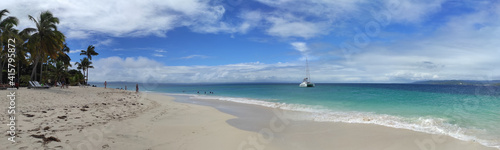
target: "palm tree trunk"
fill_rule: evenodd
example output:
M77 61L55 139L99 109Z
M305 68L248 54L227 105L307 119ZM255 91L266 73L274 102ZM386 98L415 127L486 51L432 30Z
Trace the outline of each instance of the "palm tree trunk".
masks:
M45 69L46 73L48 70L48 60L47 58ZM43 66L43 65L42 64L42 66Z
M0 79L0 83L3 83L3 74L3 70L5 62L6 59L3 59L0 64L0 70L1 72L2 71L1 73L0 71Z
M88 85L88 71L89 69L87 67L87 74L86 85Z
M43 67L43 63L44 62L40 61L40 65L41 63L40 68L40 77L39 82L42 82L42 73L43 69L42 71Z
M34 65L31 76L31 81L35 81L36 79L36 75L35 77L36 73L37 65L39 61L39 55L34 62Z

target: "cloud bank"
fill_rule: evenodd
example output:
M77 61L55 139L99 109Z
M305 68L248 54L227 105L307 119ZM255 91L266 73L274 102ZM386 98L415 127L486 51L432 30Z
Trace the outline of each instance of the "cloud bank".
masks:
M2 6L8 9L12 15L20 18L20 24L19 28L33 27L33 23L28 18L28 14L36 17L43 11L50 10L54 15L60 19L60 30L64 31L68 38L84 39L99 34L115 37L146 36L151 35L162 37L166 36L166 32L177 27L189 27L194 31L210 33L225 32L233 33L242 31L236 26L232 26L221 21L221 18L225 12L224 7L220 4L214 4L209 1L195 0L168 0L170 1L156 0L147 1L139 0L115 1L85 0L77 1L68 1L50 0L42 1L30 0L26 1L12 0L2 1Z
M245 9L239 10L235 9L242 5L242 1L216 1L194 0L155 0L145 1L141 0L113 1L90 0L70 1L48 0L44 1L30 0L23 1L15 0L7 0L2 2L2 6L9 9L12 15L20 19L20 28L33 27L33 23L28 19L28 15L37 16L40 12L48 10L52 11L54 15L60 18L60 28L68 38L79 39L87 39L97 35L104 35L114 37L147 36L151 35L165 37L167 32L179 27L189 27L193 32L206 33L235 33L244 34L253 29L264 30L267 35L284 38L295 37L307 39L326 35L334 31L342 29L352 21L362 21L369 12L365 12L363 7L371 6L372 11L378 13L391 7L391 13L398 15L392 16L392 21L400 23L412 23L419 22L427 16L439 10L444 0L432 1L410 1L388 0L377 2L362 0L347 0L335 1L313 0L256 0L257 3L273 8L265 11L260 9L252 10ZM226 8L237 12L237 17L225 20Z
M114 56L112 57L104 58L94 61L94 69L89 70L90 76L90 80L99 82L104 81L122 81L175 83L224 82L279 82L292 81L296 78L300 78L301 76L294 73L298 71L303 71L303 67L288 63L269 64L265 64L258 62L232 64L217 66L167 66L149 58L141 57L134 57L122 58ZM274 74L277 72L285 72L289 75L282 75Z

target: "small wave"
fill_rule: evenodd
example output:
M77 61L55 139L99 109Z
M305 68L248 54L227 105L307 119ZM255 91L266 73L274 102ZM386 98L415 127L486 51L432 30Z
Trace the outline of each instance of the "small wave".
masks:
M445 135L450 136L463 141L475 141L483 145L500 149L500 141L483 140L473 135L466 133L473 133L482 132L477 129L470 129L458 126L458 125L448 123L447 119L431 117L426 117L408 118L383 114L378 114L370 112L344 111L335 111L321 106L317 106L301 104L291 104L265 101L261 100L246 98L226 97L190 94L176 94L174 95L187 96L197 99L212 99L248 104L257 105L271 108L275 108L292 111L305 112L310 115L305 118L300 118L320 122L336 122L351 123L372 124L385 126L395 128L406 129L425 133Z

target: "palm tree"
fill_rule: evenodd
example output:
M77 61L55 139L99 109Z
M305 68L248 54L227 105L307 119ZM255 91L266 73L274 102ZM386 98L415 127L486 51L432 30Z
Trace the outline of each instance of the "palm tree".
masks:
M36 71L36 67L39 62L43 64L41 59L45 59L48 57L52 59L56 59L59 54L63 53L62 48L65 40L65 36L61 32L57 30L57 24L59 23L59 19L56 17L54 17L50 11L45 11L40 14L38 20L30 15L27 17L34 22L36 26L36 31L30 38L28 42L29 47L31 50L30 54L32 58L32 62L34 65L31 77L33 81ZM40 81L42 78L40 75Z
M95 47L93 45L89 45L86 51L85 50L81 50L81 51L80 55L84 55L88 57L85 58L89 58L86 60L90 60L88 59L92 60L92 56L95 56L100 55L96 52L95 51ZM88 70L89 68L87 66L86 70L87 68L86 84L88 81ZM93 63L89 61L89 64L91 64ZM93 67L94 66L90 67L93 68Z
M82 49L80 55L84 55L87 56L88 59L92 60L92 56L95 56L100 55L95 51L95 47L93 45L89 45L87 49L87 51L83 50Z
M77 68L79 71L82 70L81 72L82 72L84 79L85 77L85 72L83 64L82 66L83 60L84 59L80 59L80 62L76 62L75 64L77 67Z
M87 58L86 60L87 60L86 64L85 62L84 65L87 71L87 77L85 82L87 86L88 84L88 71L90 68L94 68L94 66L92 66L92 62L90 60L89 62ZM85 58L84 59L85 61Z
M18 31L12 27L17 26L18 22L19 22L17 18L11 16L4 19L2 19L9 11L6 9L0 11L0 50L3 51L4 44L6 46L8 45L6 45L9 38L15 36L15 33Z
M77 65L77 69L82 69L84 76L84 80L86 86L88 82L88 69L91 68L95 68L92 65L92 61L91 63L87 57L82 58L84 59L80 59L80 62L76 62L75 65ZM85 71L87 71L87 75L86 75L85 75ZM86 79L85 81L85 77L87 76L87 81Z
M28 53L28 51L27 42L32 32L36 31L35 30L34 28L27 28L18 33L18 40L16 40L16 51L15 62L17 63L16 67L17 71L17 75L18 75L17 79L20 79L21 71L20 73L20 69L23 67L20 65L24 65L29 64L29 63L26 58L29 56Z
M66 42L63 46L62 50L60 51L64 52L58 56L56 60L59 61L63 62L63 64L66 72L67 70L68 72L68 67L71 67L72 66L70 62L71 60L71 59L67 53L71 52L70 51L69 46L68 48Z
M18 22L19 22L17 18L11 16L4 19L2 19L9 11L6 9L0 11L0 83L3 83L3 67L7 59L6 54L7 54L8 40L8 39L13 38L14 38L18 40L18 38L17 34L18 30L12 27L17 26Z
M75 65L77 65L78 72L79 71L82 69L83 69L83 65L79 62L76 62ZM81 60L81 59L80 58L80 60ZM82 70L82 71L83 71L84 70Z
M65 72L65 67L63 62L61 61L56 60L52 59L51 61L50 59L51 65L48 65L49 69L50 68L52 76L53 76L54 81L60 81L60 80L65 78L67 74L66 70Z

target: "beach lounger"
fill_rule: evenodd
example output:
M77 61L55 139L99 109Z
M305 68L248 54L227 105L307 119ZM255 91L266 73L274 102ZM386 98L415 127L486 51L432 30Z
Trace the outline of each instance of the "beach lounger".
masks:
M47 89L51 87L47 86L42 86L37 82L39 81L29 81L30 86L28 86L28 88L41 89Z
M32 88L36 87L35 86L32 81L29 81L28 89Z
M46 88L50 88L50 86L46 84L42 86L38 81L34 81L34 82L37 86Z

